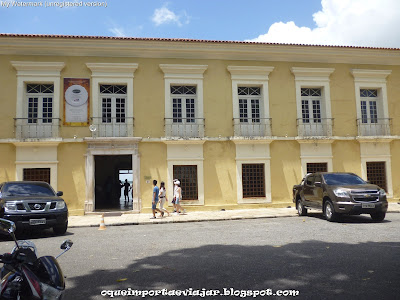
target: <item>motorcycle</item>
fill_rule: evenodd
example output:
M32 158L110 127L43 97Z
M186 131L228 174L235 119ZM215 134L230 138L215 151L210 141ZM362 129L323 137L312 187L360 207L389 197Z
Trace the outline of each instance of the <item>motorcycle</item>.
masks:
M33 242L29 241L17 241L14 233L16 229L14 222L0 218L0 231L10 235L16 244L11 253L6 253L0 256L0 262L4 263L1 270L0 299L47 299L45 300L61 299L65 290L65 283L62 271L56 259L69 250L72 246L73 242L70 240L65 240L61 245L62 252L57 257L47 256L37 257L37 250Z

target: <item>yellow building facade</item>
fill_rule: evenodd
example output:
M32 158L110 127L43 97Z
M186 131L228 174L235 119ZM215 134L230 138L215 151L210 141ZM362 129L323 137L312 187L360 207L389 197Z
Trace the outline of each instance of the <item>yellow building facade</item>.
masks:
M121 210L119 199L121 170L128 171L131 179L133 202L123 210L137 213L150 211L154 179L166 182L167 196L172 199L173 179L178 177L182 183L183 205L189 210L207 210L292 205L292 186L300 182L306 173L316 171L334 171L353 172L385 189L390 201L397 201L400 197L400 49L386 49L312 46L181 40L64 36L4 35L0 36L0 100L0 181L19 180L46 180L57 190L62 190L71 214L79 215L106 210Z

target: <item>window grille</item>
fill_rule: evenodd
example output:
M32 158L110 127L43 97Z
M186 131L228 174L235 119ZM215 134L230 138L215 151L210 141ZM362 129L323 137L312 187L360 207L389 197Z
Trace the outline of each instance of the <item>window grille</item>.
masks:
M322 96L322 92L321 88L301 88L301 96L318 96L318 97Z
M248 114L247 103L247 99L239 99L239 112L240 122L248 122Z
M375 101L369 101L370 115L371 123L377 123L378 116L377 115L377 102Z
M265 179L264 164L242 164L242 180L243 198L260 197L265 197Z
M368 162L366 163L367 171L367 179L371 184L375 184L386 191L387 191L386 169L385 163L386 162Z
M252 118L252 122L255 123L260 123L260 108L259 99L253 99L251 100Z
M42 107L43 113L43 123L52 123L52 119L53 115L52 113L53 107L52 108L53 100L51 97L45 97L47 98L43 98L43 109Z
M186 99L186 122L189 123L195 123L195 104L194 99Z
M112 121L112 99L110 98L102 98L102 122L105 123L111 123Z
M238 95L257 95L255 96L261 95L261 88L259 87L238 87Z
M363 97L378 97L378 90L376 89L360 89L360 96Z
M50 168L24 168L23 171L23 180L26 181L43 181L48 183L49 185L50 183Z
M52 84L27 84L27 92L28 94L43 93L51 94L54 93L54 85Z
M302 117L303 123L308 123L310 122L309 117L309 101L307 100L302 100Z
M171 94L177 95L175 94L184 95L195 95L196 93L196 86L171 86L170 91L171 89Z
M28 98L28 123L37 123L38 113L38 98L34 98L32 97Z
M126 103L126 99L124 98L116 98L116 122L119 123L125 123L126 111L125 112Z
M197 165L173 165L173 177L179 179L181 184L182 196L182 200L198 200L198 190L197 169Z
M321 111L320 100L314 100L312 101L313 105L313 122L316 123L321 123Z
M122 94L126 95L127 93L127 86L125 85L100 85L100 93L103 94Z
M326 163L307 163L307 173L325 172L328 172L328 164Z
M182 123L182 99L176 98L174 98L173 101L173 122L176 123Z

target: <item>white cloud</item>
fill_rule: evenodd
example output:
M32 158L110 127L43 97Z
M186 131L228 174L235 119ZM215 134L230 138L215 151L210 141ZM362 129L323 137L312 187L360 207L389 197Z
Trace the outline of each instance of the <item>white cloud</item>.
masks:
M165 24L171 24L169 23L175 24L182 27L182 21L180 20L185 19L183 23L188 24L190 19L190 17L186 14L185 10L181 15L178 15L172 11L168 9L166 5L163 6L163 7L155 9L154 13L151 19L156 26L159 26Z
M119 37L125 37L127 36L124 29L121 27L116 26L116 27L109 28L108 30L112 33L113 33L114 36Z
M282 22L272 24L267 33L248 41L259 42L284 43L307 44L332 45L361 46L384 47L391 47L400 48L400 1L396 0L321 0L322 10L313 14L313 19L316 25L316 28L299 27L293 22L282 23Z

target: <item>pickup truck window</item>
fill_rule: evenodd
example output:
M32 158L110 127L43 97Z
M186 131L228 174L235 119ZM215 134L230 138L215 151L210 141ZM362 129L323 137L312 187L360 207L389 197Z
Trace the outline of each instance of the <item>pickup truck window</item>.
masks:
M311 175L307 177L306 181L306 185L311 186L313 185L314 181L314 177L315 176Z
M327 185L355 185L366 184L366 182L362 179L356 175L352 174L325 174L323 176Z

